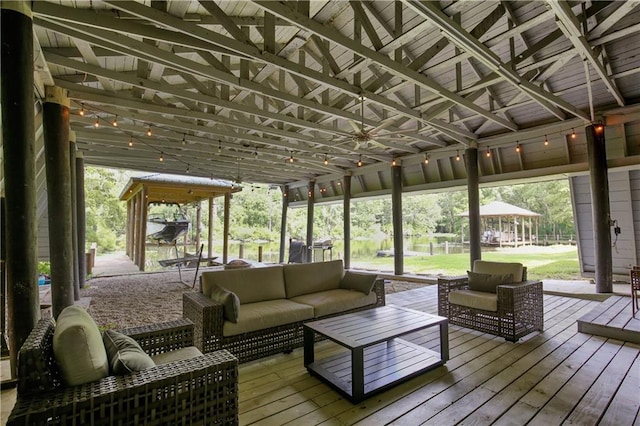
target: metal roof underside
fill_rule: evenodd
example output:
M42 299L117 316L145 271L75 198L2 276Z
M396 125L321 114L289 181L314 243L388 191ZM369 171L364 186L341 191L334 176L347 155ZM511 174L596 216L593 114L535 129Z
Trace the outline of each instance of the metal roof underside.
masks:
M460 185L466 178L464 162L455 160L469 146L479 146L481 183L586 170L585 125L601 119L616 147L612 155L613 166L638 166L640 159L640 74L640 1L350 1L105 1L33 1L38 91L42 95L44 83L67 88L71 102L71 127L87 164L287 186L291 203L304 202L311 181L318 202L341 199L341 178L351 173L353 197L389 193L391 186L391 161L402 163L404 190L434 190Z

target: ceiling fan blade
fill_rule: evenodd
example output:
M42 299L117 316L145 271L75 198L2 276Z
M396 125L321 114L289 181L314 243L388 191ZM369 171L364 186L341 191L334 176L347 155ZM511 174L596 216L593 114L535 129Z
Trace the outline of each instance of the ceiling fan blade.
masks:
M383 149L387 149L389 147L378 141L377 140L371 139L368 142L373 145L377 146Z
M369 132L372 133L373 133L378 131L384 129L392 124L396 121L396 118L394 117L390 117L392 118L388 118L382 121L381 124L376 127Z
M348 120L348 123L351 125L355 132L361 132L362 130L358 124L354 121L352 120Z

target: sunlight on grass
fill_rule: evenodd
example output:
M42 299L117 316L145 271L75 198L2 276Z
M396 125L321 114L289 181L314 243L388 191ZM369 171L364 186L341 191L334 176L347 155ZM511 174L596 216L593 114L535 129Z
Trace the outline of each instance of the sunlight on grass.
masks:
M482 260L506 262L520 262L528 268L528 279L581 279L577 248L573 246L564 246L560 245L544 247L539 246L502 249L495 251L482 253ZM429 275L463 275L470 268L469 253L444 255L404 257L404 269L406 273ZM390 257L381 257L364 261L352 262L352 267L370 269L390 272L394 271L394 259Z

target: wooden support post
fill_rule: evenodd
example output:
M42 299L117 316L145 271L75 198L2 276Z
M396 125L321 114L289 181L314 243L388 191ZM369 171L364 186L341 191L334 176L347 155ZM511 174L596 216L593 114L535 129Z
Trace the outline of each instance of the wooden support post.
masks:
M307 257L306 262L309 263L313 261L313 248L312 250L313 242L314 221L315 187L315 181L310 181L308 187L307 219L306 245L307 247Z
M208 229L208 258L211 258L213 255L213 246L214 212L214 199L211 195L208 200L208 224L209 222Z
M230 224L230 206L231 194L226 192L224 199L224 209L223 240L223 264L226 264L228 261L228 244Z
M392 179L392 217L393 229L394 251L394 271L395 275L401 275L404 273L403 262L404 255L402 213L402 168L398 161L391 169Z
M282 189L282 199L281 222L280 238L279 259L279 263L285 263L285 247L286 243L287 221L287 217L289 200L289 196L288 191L289 191L289 187L285 185Z
M7 331L6 314L7 303L6 274L6 234L5 230L6 224L5 198L0 196L0 356L3 357L9 356L9 349L6 331Z
M467 184L468 192L469 214L470 252L470 263L472 268L475 260L481 259L481 240L480 213L479 188L478 153L477 145L465 149L465 159L467 174Z
M84 173L84 161L83 154L77 151L75 160L76 178L76 198L77 234L79 285L80 288L84 288L86 284L86 280L87 270L85 250L86 250L86 221Z
M39 294L37 278L37 237L35 159L33 51L33 26L30 2L5 2L0 3L0 25L2 45L0 50L2 123L4 179L6 210L6 270L11 377L16 377L15 372L17 353L39 318Z
M139 223L141 228L140 235L140 258L139 271L145 271L146 255L146 242L147 220L149 204L148 201L148 188L144 185L141 192L141 215Z
M196 233L195 244L196 250L200 247L201 243L201 224L202 220L201 209L201 201L197 201L196 204Z
M595 248L595 281L597 293L611 293L613 289L613 274L611 240L611 224L609 194L608 174L604 127L600 125L590 125L585 128L587 140L587 150L590 173L593 224Z
M69 130L69 158L70 180L70 187L72 226L72 233L71 237L72 243L72 258L73 282L73 289L74 301L80 300L79 258L78 236L77 213L77 189L75 157L76 157L76 137L75 132Z
M351 249L350 240L351 242L351 216L350 212L351 200L351 174L348 174L343 177L343 192L344 190L343 199L343 222L344 230L343 234L344 242L344 252L343 256L345 269L350 269Z
M69 151L69 99L64 89L54 86L45 86L46 97L43 107L44 141L46 164L48 203L48 217L51 275L52 314L56 319L64 308L74 304L73 237L71 194L72 188L71 183Z

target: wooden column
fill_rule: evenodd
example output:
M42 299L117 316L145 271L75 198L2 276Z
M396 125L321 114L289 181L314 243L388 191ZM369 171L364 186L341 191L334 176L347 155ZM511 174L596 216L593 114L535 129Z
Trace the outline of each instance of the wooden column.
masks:
M127 215L126 230L125 253L131 259L131 245L132 241L133 217L132 211L133 203L133 198L129 198L127 201Z
M398 161L398 163L391 167L392 183L392 217L393 229L394 251L394 271L395 275L401 275L404 273L403 262L404 254L403 235L402 212L402 168Z
M0 357L5 357L9 356L9 348L6 331L7 330L6 313L7 294L6 283L6 266L5 262L6 258L6 213L5 209L6 207L5 198L0 196Z
M141 192L141 214L139 224L140 228L140 254L139 252L140 262L139 267L140 271L145 271L146 255L146 233L147 227L148 205L148 188L144 185Z
M597 293L611 293L613 289L613 275L611 241L611 224L609 194L608 174L604 127L591 125L585 128L587 140L587 150L590 173L592 209L595 249L595 281Z
M289 191L289 187L285 185L282 190L282 202L281 221L280 238L279 261L281 263L285 263L285 247L286 243L287 221L287 217L289 200L289 196L288 191Z
M138 251L137 247L138 235L138 221L139 199L139 194L134 194L132 197L132 234L131 249L131 253L130 257L133 262L137 265L137 255Z
M502 247L503 229L502 231L502 218L503 217L499 216L499 234L500 232L499 241L499 247Z
M223 264L226 264L228 261L228 244L230 224L230 206L231 194L227 192L224 197L224 216L223 221L224 219L223 226Z
M83 154L77 151L75 160L76 178L76 206L77 228L78 263L79 279L79 287L84 288L86 284L87 267L86 262L86 257L85 253L86 249L86 221L85 198L84 171L84 161Z
M39 318L39 294L37 278L37 237L34 114L33 44L32 16L29 2L4 2L0 3L0 23L2 47L0 51L2 124L4 181L6 209L6 271L11 377L16 377L15 372L17 353Z
M69 100L64 89L53 86L45 86L45 102L43 108L44 138L47 184L49 242L50 250L52 310L55 319L66 306L74 305L74 270L73 235L71 195L72 190L70 169L69 148Z
M351 216L350 212L351 198L351 174L348 174L343 177L343 189L344 193L343 198L343 223L344 229L343 233L344 241L344 252L343 256L345 269L350 269L351 247L350 249L351 231Z
M475 260L481 259L481 238L480 215L479 186L478 155L478 150L476 145L465 150L465 162L467 173L467 186L468 192L469 214L470 246L470 264L472 269Z
M77 207L77 189L75 157L76 157L76 137L75 132L69 130L69 167L70 171L71 201L72 225L72 245L73 249L72 262L73 276L74 278L73 283L74 301L78 301L80 299L79 266L78 262L79 256L78 240Z
M136 250L135 263L141 271L143 270L142 259L142 253L145 247L145 237L142 224L143 211L146 207L145 192L142 188L137 195L136 235Z
M202 219L201 210L201 202L199 199L196 203L196 229L195 248L196 252L200 249L201 241L201 223Z
M214 198L212 195L208 200L208 224L209 222L208 231L208 250L207 254L210 259L213 255L213 246L214 212Z
M313 242L314 221L315 187L315 181L310 181L308 187L307 219L306 245L307 247L307 257L306 262L313 262L313 248L312 250Z
M514 247L518 248L518 231L517 216L514 216L513 221L514 219Z

